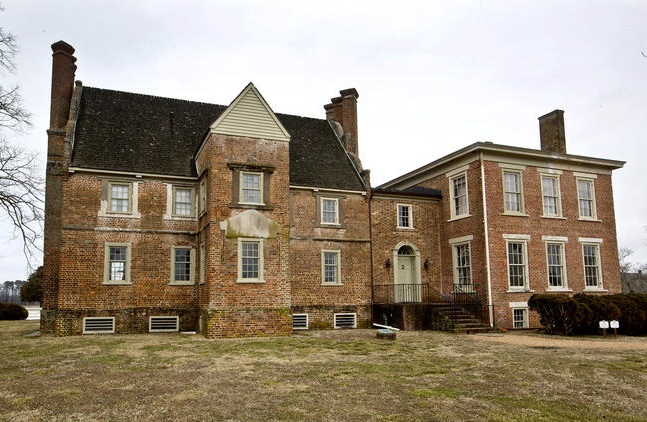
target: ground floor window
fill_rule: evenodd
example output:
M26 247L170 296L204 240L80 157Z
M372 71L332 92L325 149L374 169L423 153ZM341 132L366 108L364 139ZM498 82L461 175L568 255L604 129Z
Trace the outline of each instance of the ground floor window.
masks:
M529 325L528 320L528 308L512 308L513 318L513 328L528 328Z

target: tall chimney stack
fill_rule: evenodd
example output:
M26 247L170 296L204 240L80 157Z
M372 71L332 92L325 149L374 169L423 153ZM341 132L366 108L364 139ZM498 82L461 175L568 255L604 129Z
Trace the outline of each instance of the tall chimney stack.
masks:
M355 88L351 88L340 91L340 97L331 98L331 103L324 106L326 113L326 119L335 121L340 124L344 132L342 138L345 147L348 152L358 157L358 130L357 107L357 98L360 96Z
M51 45L53 51L51 97L50 120L50 129L55 130L64 130L69 117L70 106L74 87L74 82L76 66L76 58L73 56L75 49L64 41L59 41Z
M538 118L539 121L541 149L542 151L555 152L563 154L566 154L565 130L564 125L564 111L558 109Z

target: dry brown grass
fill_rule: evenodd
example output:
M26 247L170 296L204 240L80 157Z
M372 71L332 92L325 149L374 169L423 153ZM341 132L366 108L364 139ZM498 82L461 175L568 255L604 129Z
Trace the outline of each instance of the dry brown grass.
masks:
M647 338L568 339L510 332L504 336L456 335L434 332L399 332L397 341L379 340L371 330L333 331L310 331L286 338L207 340L195 335L122 335L56 338L23 336L38 328L35 322L0 322L0 421L66 420L89 421L192 420L522 420L647 420L644 389L647 384Z

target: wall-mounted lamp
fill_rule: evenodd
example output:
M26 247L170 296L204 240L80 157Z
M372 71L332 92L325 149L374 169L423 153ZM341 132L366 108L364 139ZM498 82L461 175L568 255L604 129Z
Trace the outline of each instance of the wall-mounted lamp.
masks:
M389 258L387 258L385 264L385 266L387 269L391 267L391 262Z
M425 270L428 270L430 265L430 263L429 259L426 259L424 262L424 266Z

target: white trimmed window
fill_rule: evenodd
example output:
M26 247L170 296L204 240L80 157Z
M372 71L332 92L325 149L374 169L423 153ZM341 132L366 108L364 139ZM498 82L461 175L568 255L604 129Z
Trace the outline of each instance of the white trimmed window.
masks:
M525 241L507 241L508 274L509 288L512 290L528 290L527 246Z
M561 204L559 184L559 175L541 175L542 191L543 213L543 217L561 217L562 213L561 208Z
M454 289L460 291L470 291L473 289L472 282L471 259L471 245L470 241L474 238L470 235L464 237L452 239L449 242L452 247L453 270L454 282Z
M338 198L329 198L321 197L320 200L320 208L321 224L328 225L339 225L339 202Z
M582 178L577 177L578 206L579 210L579 217L582 219L597 219L596 212L595 196L594 183L594 179Z
M240 171L240 203L247 204L263 204L263 173L257 172L246 172Z
M200 255L199 259L200 263L199 262L200 267L199 280L200 284L201 284L205 283L206 265L205 247L205 243L201 241L200 248Z
M114 213L128 214L131 213L132 207L132 183L111 182L109 185L109 197L108 201L109 205L109 212Z
M467 173L463 171L463 173L453 176L449 180L451 218L457 218L464 217L469 215L467 180Z
M563 290L568 288L567 279L567 275L565 263L565 245L564 241L559 241L551 240L546 242L546 256L548 280L548 289Z
M518 171L511 171L507 170L503 172L504 202L504 212L509 213L520 214L524 213L522 173Z
M105 243L104 262L104 277L103 282L106 284L131 284L130 270L131 258L131 245L128 243Z
M171 284L194 284L194 273L193 266L195 252L192 248L184 247L172 247L171 251L172 255L171 272Z
M413 228L413 223L412 206L408 204L397 204L397 228Z
M340 251L336 250L322 250L321 254L322 270L322 284L334 284L336 285L341 284L340 267Z
M600 248L599 243L588 243L584 242L582 245L584 270L585 284L585 289L597 290L602 289L602 276L600 256Z
M194 216L194 202L195 192L193 188L183 187L178 187L174 186L172 195L173 201L172 207L174 216L185 217L190 217Z
M263 239L253 239L239 238L238 243L238 282L243 283L260 283L264 282L263 275Z
M206 211L207 194L206 183L206 178L204 178L200 181L199 190L199 212L201 213Z
M529 328L528 312L528 308L512 308L513 328Z

